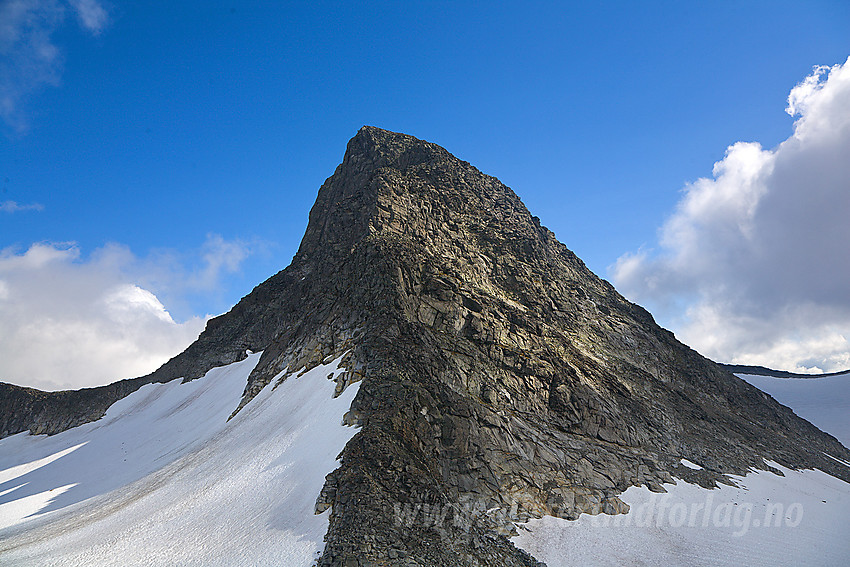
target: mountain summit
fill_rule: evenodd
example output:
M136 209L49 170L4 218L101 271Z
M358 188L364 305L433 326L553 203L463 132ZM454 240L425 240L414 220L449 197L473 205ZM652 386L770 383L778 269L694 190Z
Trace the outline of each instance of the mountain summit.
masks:
M530 213L511 189L435 144L373 127L363 127L349 142L342 162L320 188L303 241L290 266L255 288L228 313L212 320L195 343L149 376L79 392L44 393L5 385L0 390L0 431L8 435L29 429L34 433L54 433L99 418L113 402L147 383L198 379L210 369L243 360L247 350L262 353L248 380L234 416L279 376L296 375L342 356L342 370L334 375L337 396L356 381L360 385L344 421L360 428L341 453L341 466L327 477L316 504L317 512L332 509L321 565L537 565L536 560L507 540L515 522L548 515L571 519L584 512L618 514L629 509L617 496L631 486L645 485L658 492L675 477L707 487L729 482L726 475L771 468L767 460L792 468L817 468L850 482L850 470L824 453L850 462L850 451L776 401L687 347L596 275ZM398 511L420 509L440 510L440 519L413 513L401 526ZM683 458L702 468L682 465Z

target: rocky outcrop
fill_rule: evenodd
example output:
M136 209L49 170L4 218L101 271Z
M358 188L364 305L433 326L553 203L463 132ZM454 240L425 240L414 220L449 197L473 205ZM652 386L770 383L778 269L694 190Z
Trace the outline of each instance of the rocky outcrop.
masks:
M321 565L536 565L536 561L507 540L515 521L547 514L574 519L579 513L619 513L627 509L617 495L630 486L645 485L656 491L675 476L709 486L773 460L790 467L816 467L850 481L849 471L823 453L850 460L849 450L764 394L677 341L643 309L631 303L595 275L525 208L514 191L438 146L404 135L365 126L349 143L342 163L320 189L303 241L290 266L256 288L226 315L212 320L196 344L144 380L193 379L212 367L239 359L247 349L264 351L244 390L243 405L279 374L298 371L344 353L346 371L336 377L339 391L352 381L363 381L345 421L361 425L317 500L317 512L331 507L331 521ZM38 421L16 418L16 428L51 422L46 409ZM74 418L78 422L103 410L94 405ZM683 457L704 467L698 472L678 464Z

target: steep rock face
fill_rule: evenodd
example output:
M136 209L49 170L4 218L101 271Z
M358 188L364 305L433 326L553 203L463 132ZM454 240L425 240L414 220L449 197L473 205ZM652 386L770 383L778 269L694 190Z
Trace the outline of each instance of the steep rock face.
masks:
M316 509L333 508L322 565L533 565L537 562L505 539L515 521L547 513L572 519L582 512L624 512L626 507L616 496L632 484L658 489L674 476L709 486L771 459L791 467L816 467L850 481L847 469L822 454L850 459L848 450L770 398L688 348L594 274L530 214L512 190L438 146L404 135L365 126L349 143L343 162L321 188L304 238L291 265L258 287L226 315L212 320L196 343L151 375L87 398L75 415L58 394L15 393L41 399L38 420L23 409L1 429L53 432L97 417L105 401L145 382L197 378L209 368L243 358L245 349L265 351L246 386L243 405L283 371L297 371L346 352L346 372L336 377L339 391L355 379L363 381L346 419L362 427L342 453L342 466L327 479ZM683 457L705 468L696 472L679 464Z

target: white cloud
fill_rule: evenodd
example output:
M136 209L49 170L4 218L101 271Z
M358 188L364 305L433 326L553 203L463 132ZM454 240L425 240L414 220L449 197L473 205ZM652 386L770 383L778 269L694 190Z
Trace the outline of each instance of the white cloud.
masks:
M5 201L0 203L0 211L10 213L30 210L41 211L45 208L40 203L25 204L20 204L14 201Z
M202 254L204 266L194 277L191 284L200 289L209 289L215 287L223 274L230 274L238 271L241 264L251 252L251 248L243 240L226 241L220 235L209 234L203 247Z
M850 58L842 65L817 68L789 93L787 113L797 117L792 135L774 149L766 150L756 143L740 142L728 147L725 158L714 165L712 178L702 178L687 186L674 214L661 228L658 253L644 250L622 256L611 269L613 281L630 298L645 303L676 331L680 338L708 356L721 361L757 364L792 370L831 371L850 367L850 255L846 250L850 237L850 104Z
M190 344L204 327L206 317L193 316L176 322L152 288L163 296L178 298L194 293L214 293L221 284L221 275L240 269L240 262L250 253L246 246L210 234L200 253L201 261L195 266L185 266L185 256L166 253L139 259L126 246L110 244L83 258L78 247L72 243L38 243L23 252L8 250L0 251L0 380L43 389L79 388L105 384L119 379L143 375L155 369ZM216 249L226 252L224 260L215 256Z
M87 29L95 35L99 34L106 25L108 21L108 12L95 0L69 0L71 4L76 11L81 24Z
M0 116L10 127L19 132L26 130L27 126L25 114L22 107L27 98L45 86L58 86L62 74L63 58L61 50L54 42L52 36L64 24L67 10L66 4L57 0L6 0L0 4ZM82 26L93 35L99 34L108 23L108 14L96 0L72 0L70 3Z

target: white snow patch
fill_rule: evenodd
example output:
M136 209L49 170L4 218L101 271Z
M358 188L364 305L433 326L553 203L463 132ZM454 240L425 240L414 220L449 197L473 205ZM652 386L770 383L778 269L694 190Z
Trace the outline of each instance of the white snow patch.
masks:
M38 512L53 503L55 499L77 485L79 483L73 483L8 501L0 505L0 529L7 528L22 523L28 518L37 516ZM27 485L28 483L23 484L3 491L0 496L5 496Z
M52 455L23 464L16 466L10 467L4 470L0 470L0 484L2 484L45 466L85 445L86 441L71 447L67 448Z
M594 565L700 565L723 566L814 565L845 565L850 553L850 541L847 537L847 526L850 521L850 485L820 471L794 471L770 462L784 473L784 477L762 471L733 479L739 486L723 486L712 491L684 482L666 486L666 494L653 493L644 487L631 487L620 496L632 508L628 514L613 516L581 516L574 522L548 516L522 524L514 543L551 567Z
M688 460L684 458L680 459L680 463L684 466L693 470L701 470L704 468L703 467Z
M149 384L113 405L102 419L49 437L19 434L0 441L0 511L0 554L2 565L212 565L310 565L322 549L330 512L314 515L314 505L326 475L339 466L336 458L356 430L340 423L359 387L358 383L333 399L334 383L324 378L338 369L339 359L298 376L290 376L276 388L268 386L230 421L226 420L239 402L248 376L259 360L259 352L240 362L209 371L205 377L188 383Z
M850 540L847 536L847 527L850 523L850 484L817 470L793 471L773 462L768 464L784 472L785 477L758 470L744 477L729 475L736 485L709 490L680 481L677 485L665 485L666 494L653 493L644 487L630 487L619 497L632 507L628 514L613 516L584 514L574 522L548 516L519 525L519 535L513 538L514 543L551 567L587 565L749 566L792 565L844 566L850 557ZM741 378L766 392L821 429L833 435L847 446L850 442L850 376L798 379L757 376L738 374ZM682 458L682 464L691 468L701 467ZM843 460L827 455L839 462L850 465Z
M829 454L824 452L824 455L848 467L850 467L850 462L837 458Z

